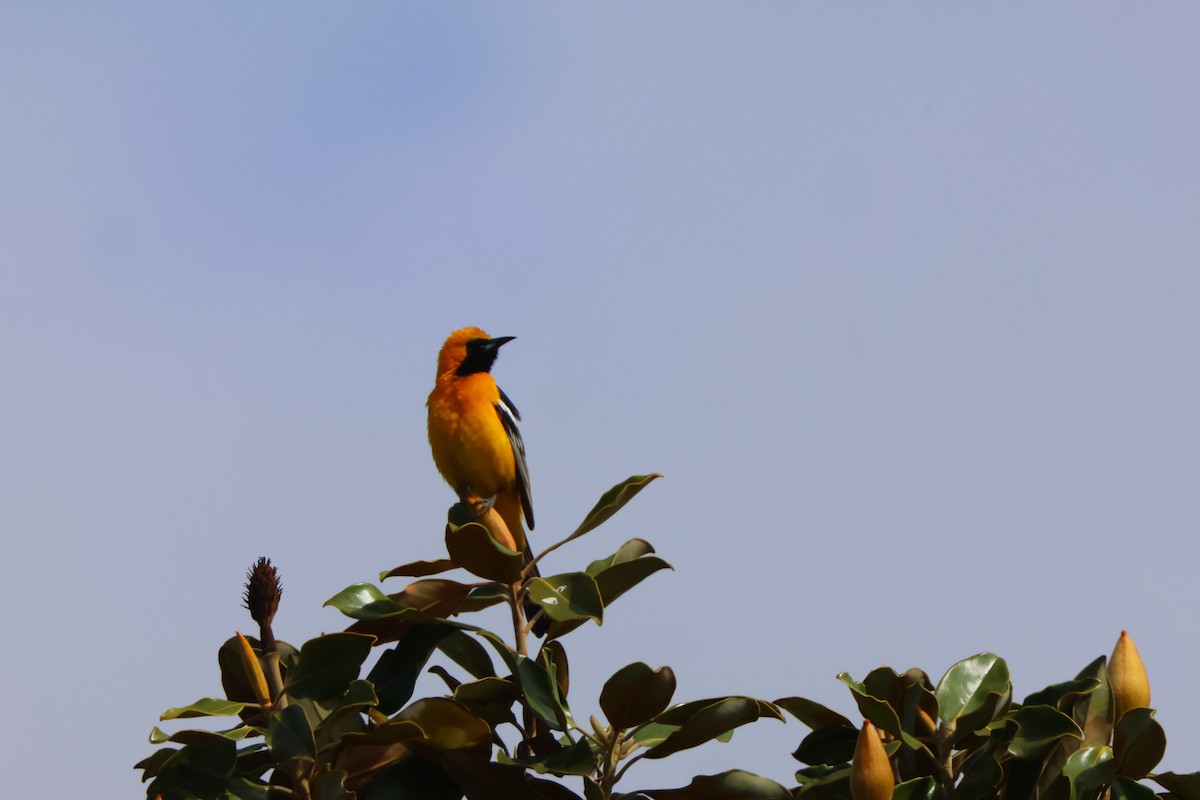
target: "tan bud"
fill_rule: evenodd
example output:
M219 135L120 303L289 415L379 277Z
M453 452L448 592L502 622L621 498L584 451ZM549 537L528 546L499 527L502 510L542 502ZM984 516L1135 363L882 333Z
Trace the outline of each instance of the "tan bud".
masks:
M895 785L893 771L886 752L876 729L869 720L864 722L858 736L853 759L850 777L850 787L853 800L890 800Z
M270 695L265 676L258 658L249 642L239 631L237 637L239 641L239 651L244 669L259 704L266 708L270 706Z
M1122 715L1131 709L1149 707L1151 695L1147 673L1137 649L1131 637L1123 630L1113 652L1108 667L1109 678L1114 698L1116 714L1115 719L1119 721Z

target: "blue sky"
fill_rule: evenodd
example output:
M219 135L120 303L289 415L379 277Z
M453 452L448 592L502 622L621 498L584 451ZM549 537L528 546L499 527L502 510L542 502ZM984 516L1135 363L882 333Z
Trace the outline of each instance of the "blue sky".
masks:
M1196 6L1093 3L928 6L799 4L65 3L8 7L0 24L0 370L1 618L9 643L10 718L24 721L13 797L42 796L47 772L66 790L110 797L140 792L131 764L150 751L145 738L161 710L219 691L214 649L248 621L238 604L242 573L258 555L270 555L285 576L277 633L295 643L345 624L323 601L345 586L405 561L439 556L443 515L452 498L429 459L423 412L441 339L464 324L511 336L494 373L523 413L538 524L533 546L565 536L606 487L634 472L666 474L611 523L552 557L551 570L572 570L640 535L676 566L613 605L603 626L572 635L574 710L586 717L605 677L632 659L676 668L680 700L721 694L804 695L853 711L835 673L922 666L936 678L956 659L989 649L1010 660L1018 697L1072 675L1129 629L1146 660L1169 743L1164 768L1200 769L1194 690L1200 382L1200 264ZM633 786L666 787L738 765L790 784L803 725L764 722L719 744L631 770Z

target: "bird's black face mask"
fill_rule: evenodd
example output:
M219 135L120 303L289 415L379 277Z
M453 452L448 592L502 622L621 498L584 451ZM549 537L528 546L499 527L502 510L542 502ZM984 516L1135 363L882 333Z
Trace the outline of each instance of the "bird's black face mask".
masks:
M498 356L498 351L501 346L515 338L510 336L490 339L473 339L466 343L466 356L455 373L459 376L466 376L478 373L489 373Z

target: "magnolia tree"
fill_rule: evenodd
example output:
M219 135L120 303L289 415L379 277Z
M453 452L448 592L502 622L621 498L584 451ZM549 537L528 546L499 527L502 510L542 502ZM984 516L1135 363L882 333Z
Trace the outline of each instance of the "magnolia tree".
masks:
M223 697L207 697L163 713L173 730L152 729L153 753L139 764L149 799L423 800L504 798L538 800L700 800L800 798L807 800L1025 800L1200 800L1200 774L1153 773L1165 750L1165 734L1154 718L1146 673L1132 640L1123 631L1110 660L1101 656L1069 679L1015 701L1006 662L987 652L954 664L936 684L919 668L900 673L883 666L858 679L842 674L857 713L854 720L802 696L765 700L736 695L679 702L673 669L634 661L610 676L596 699L579 704L603 714L579 720L571 710L567 637L641 582L669 565L641 538L578 571L543 577L512 546L513 538L496 513L470 501L451 507L442 557L405 564L381 573L380 580L412 579L402 590L390 594L374 584L353 584L326 602L352 620L345 631L317 636L297 648L274 637L271 626L282 596L278 574L263 558L249 572L244 600L259 637L233 636L217 650ZM790 756L801 764L791 788L742 770L696 777L680 788L649 788L640 784L635 766L640 759L658 759L729 736L740 725L792 715L810 729ZM633 476L605 493L575 531L543 552L543 556L596 529L658 476ZM513 624L503 635L471 623L479 610L506 604ZM414 700L415 684L423 671L444 680L445 693ZM230 723L221 730L174 729L175 720L224 716ZM382 650L364 675L373 648Z

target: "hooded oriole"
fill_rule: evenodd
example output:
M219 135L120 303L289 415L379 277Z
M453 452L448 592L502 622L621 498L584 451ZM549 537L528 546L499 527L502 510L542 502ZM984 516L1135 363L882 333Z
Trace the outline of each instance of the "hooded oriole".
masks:
M522 525L522 514L531 531L534 527L529 478L524 446L517 425L520 416L516 408L490 375L500 347L516 337L491 338L480 328L468 327L456 331L447 338L439 353L436 384L428 399L428 434L434 461L440 473L461 496L468 493L486 501L494 501L494 506L513 536L519 549L529 558L531 554Z

